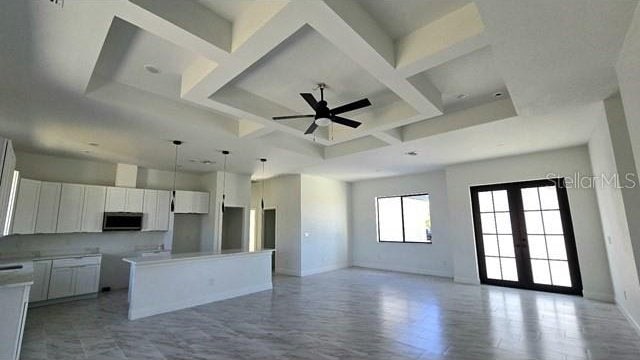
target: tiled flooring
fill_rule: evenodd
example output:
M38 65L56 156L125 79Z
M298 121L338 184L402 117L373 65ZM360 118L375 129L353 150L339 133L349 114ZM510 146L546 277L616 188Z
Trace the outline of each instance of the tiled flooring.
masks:
M589 301L582 298L495 287L460 285L438 278L359 269L347 269L303 278L275 277L273 290L176 312L133 321L127 321L126 292L108 293L97 299L30 309L21 359L300 359L640 359L640 338L614 305Z

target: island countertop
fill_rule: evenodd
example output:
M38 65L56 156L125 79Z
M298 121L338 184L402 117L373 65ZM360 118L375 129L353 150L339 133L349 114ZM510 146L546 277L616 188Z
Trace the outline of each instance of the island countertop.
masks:
M0 288L7 287L11 287L31 285L33 284L33 264L29 261L18 263L14 262L0 261L0 269L7 269L0 272ZM21 268L13 270L9 268L15 266L21 266Z
M163 253L132 257L124 257L122 260L133 265L146 265L167 263L214 258L222 258L262 254L274 251L273 249L267 249L265 250L250 251L236 250L230 250L219 252L203 252L181 253Z

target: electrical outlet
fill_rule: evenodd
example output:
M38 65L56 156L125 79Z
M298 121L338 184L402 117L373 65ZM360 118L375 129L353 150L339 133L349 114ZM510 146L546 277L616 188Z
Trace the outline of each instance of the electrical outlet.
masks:
M625 290L623 291L624 299L627 300L627 291Z
M611 245L612 244L612 240L611 236L608 235L607 238L608 243Z

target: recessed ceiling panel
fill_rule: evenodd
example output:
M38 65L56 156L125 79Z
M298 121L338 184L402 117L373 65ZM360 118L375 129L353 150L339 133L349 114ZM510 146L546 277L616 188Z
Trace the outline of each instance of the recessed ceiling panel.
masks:
M240 14L253 4L257 0L195 0L195 1L209 9L225 19L230 22L233 23Z
M154 35L120 19L115 18L110 29L95 70L96 74L105 80L117 82L160 95L176 99L179 98L182 74L188 67L196 61L207 61L192 52Z
M321 82L326 83L328 87L325 91L325 98L331 108L369 96L374 105L369 110L401 100L355 62L309 26L305 26L281 44L246 71L227 85L253 94L297 113L312 113L312 110L299 94L305 92L313 93L316 98L320 99L320 92L316 85ZM288 114L261 114L268 117ZM373 99L381 99L383 103L377 102Z
M422 27L471 2L470 0L404 0L400 1L396 0L355 0L366 10L387 33L392 39L399 39Z
M443 103L446 111L493 101L497 98L507 97L508 95L505 84L496 68L490 46L486 47L440 65L414 77L413 81L420 81L421 76L431 82L442 94Z

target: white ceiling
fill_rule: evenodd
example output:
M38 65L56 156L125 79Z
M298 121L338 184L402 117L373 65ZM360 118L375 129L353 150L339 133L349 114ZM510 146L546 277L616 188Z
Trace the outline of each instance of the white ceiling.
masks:
M393 39L399 39L420 28L471 2L470 0L401 0L401 6L397 0L357 0L355 1L366 10L386 31Z
M1 2L0 7L0 135L12 138L21 150L166 169L172 169L172 138L186 141L181 157L186 171L206 172L221 169L221 149L233 151L230 170L251 175L258 166L258 157L269 157L268 175L306 172L348 180L369 178L421 171L454 163L584 144L593 126L592 119L600 113L596 104L618 89L613 67L637 0L542 0L533 2L492 0L464 1L373 0L311 1L248 1L200 0L214 15L201 14L190 27L177 25L185 14L167 19L167 8L139 7L148 0L96 2L66 0L64 9L49 2ZM357 131L337 126L332 133L320 130L315 138L303 135L307 122L272 122L271 116L310 111L299 95L321 81L329 84L327 95L331 107L367 96L375 106L348 115L364 123ZM154 76L143 69L145 63L157 66L162 72ZM508 95L498 102L490 94L502 90ZM402 153L414 150L421 155L409 158ZM190 159L216 161L210 166ZM225 31L211 33L209 25Z

